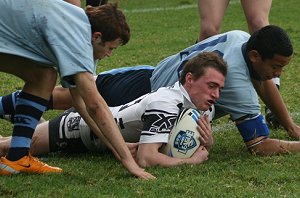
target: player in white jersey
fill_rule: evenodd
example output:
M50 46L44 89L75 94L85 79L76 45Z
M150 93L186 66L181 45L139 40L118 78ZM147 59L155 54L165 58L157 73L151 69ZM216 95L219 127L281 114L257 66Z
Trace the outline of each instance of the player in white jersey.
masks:
M202 111L206 111L210 114L209 110L219 96L220 89L223 87L226 73L227 71L226 64L219 56L214 53L202 53L190 60L185 66L183 71L182 78L171 87L164 87L143 96L127 104L116 107L110 107L113 116L126 142L139 142L137 157L139 164L145 167L154 165L169 166L179 165L184 163L191 164L195 164L200 163L207 159L208 152L204 146L209 147L213 144L210 123L211 117L204 116L199 119L199 131L201 135L201 146L191 158L187 159L182 159L172 158L159 152L159 148L168 141L169 134L179 113L182 108L194 108ZM40 124L33 140L33 153L38 154L52 152L62 150L75 152L88 150L92 151L101 149L104 145L93 134L84 121L77 112L71 111L67 111L58 117L47 122ZM3 153L4 141L1 148ZM44 143L45 145L36 145Z

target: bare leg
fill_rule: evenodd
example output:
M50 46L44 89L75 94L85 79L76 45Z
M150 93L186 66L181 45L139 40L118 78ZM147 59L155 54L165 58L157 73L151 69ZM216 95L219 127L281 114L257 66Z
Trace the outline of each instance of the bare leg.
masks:
M261 155L265 156L266 155L282 154L296 152L300 152L300 141L288 141L276 139L272 139L268 138L264 140L264 141L257 145L251 148L251 152L254 154Z
M198 40L199 41L203 40L209 37L217 34L220 32L221 24L223 20L225 12L229 2L229 0L198 0L198 9L200 17L200 34Z
M70 94L69 89L61 87L62 86L56 86L53 91L52 93L53 103L53 109L60 110L66 110L72 107L72 98Z
M48 154L49 152L49 128L48 126L49 122L47 121L41 124L37 125L37 126L32 138L32 141L30 149L30 153L35 156L38 155L44 154ZM7 136L9 137L0 137L0 157L3 156L5 156L9 148L11 141L11 136Z
M250 35L251 34L257 30L267 25L269 25L269 13L271 8L272 2L272 0L241 0L241 2L244 12L247 22Z

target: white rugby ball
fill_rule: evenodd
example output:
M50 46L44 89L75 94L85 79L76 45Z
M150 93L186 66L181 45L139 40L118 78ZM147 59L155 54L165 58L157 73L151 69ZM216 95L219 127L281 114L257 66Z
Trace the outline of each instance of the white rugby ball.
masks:
M180 158L190 158L200 145L199 137L200 135L197 129L198 124L197 120L198 120L201 114L198 110L190 108L186 109L183 109L179 115L170 133L168 143L162 146L161 152L171 157Z

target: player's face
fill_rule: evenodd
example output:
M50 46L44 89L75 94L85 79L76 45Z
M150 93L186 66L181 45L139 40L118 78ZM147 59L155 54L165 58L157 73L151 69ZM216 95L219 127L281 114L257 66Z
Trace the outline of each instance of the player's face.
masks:
M94 59L99 59L99 60L112 55L112 51L120 46L122 42L121 39L117 39L112 41L101 42L103 41L100 39L98 39L93 42L92 41L93 49L93 53Z
M199 110L205 111L209 109L215 102L220 96L220 92L221 90L224 86L225 77L218 71L212 68L208 68L206 71L205 75L195 80L193 78L191 73L189 78L187 73L187 75L186 82L184 86L186 89L192 101Z
M287 57L279 55L275 55L273 59L268 59L262 60L260 57L260 56L253 62L252 62L254 70L257 72L260 77L262 81L269 80L273 78L278 77L281 75L284 66L285 66L289 63L292 57L292 56Z

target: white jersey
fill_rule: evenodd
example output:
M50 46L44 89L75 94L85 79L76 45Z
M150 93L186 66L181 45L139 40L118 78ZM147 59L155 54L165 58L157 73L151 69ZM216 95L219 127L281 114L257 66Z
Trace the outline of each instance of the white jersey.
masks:
M173 87L164 87L159 89L155 92L152 92L141 97L125 105L114 107L110 107L110 109L116 122L119 127L126 142L139 142L140 144L147 143L168 143L169 134L181 109L184 108L196 108L183 86L182 86L177 82ZM74 130L74 127L66 126L68 122L73 124L76 120L80 127L75 127L78 133L74 133L74 131L70 131L70 134L76 134L76 136L80 136L85 146L90 150L95 150L101 148L102 146L99 140L91 137L91 132L92 133L87 125L77 112L72 112L68 115L66 115L67 120L63 119L61 121L61 126L66 134L69 129ZM208 114L211 121L213 115L210 109L206 112L201 112ZM74 120L71 123L70 120Z

